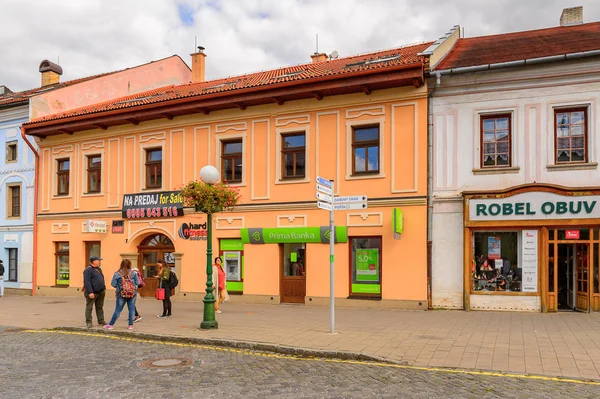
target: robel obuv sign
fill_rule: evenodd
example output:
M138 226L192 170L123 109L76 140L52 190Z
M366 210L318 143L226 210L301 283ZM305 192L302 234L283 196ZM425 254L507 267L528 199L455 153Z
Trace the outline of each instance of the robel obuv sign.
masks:
M600 196L566 196L545 192L529 192L503 198L469 199L467 201L469 208L469 220L474 221L519 220L581 219L600 218Z

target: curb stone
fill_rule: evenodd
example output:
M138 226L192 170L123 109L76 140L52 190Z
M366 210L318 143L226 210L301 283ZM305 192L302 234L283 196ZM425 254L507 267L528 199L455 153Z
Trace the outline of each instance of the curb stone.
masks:
M167 342L206 345L262 352L268 352L287 355L291 355L306 358L319 358L373 362L408 366L407 362L388 359L356 352L342 351L331 351L289 346L251 341L247 341L207 338L185 337L180 337L150 333L146 333L122 331L109 331L99 328L88 329L81 327L58 327L49 329L41 329L47 331L59 331L90 332L127 337L135 337L160 342Z

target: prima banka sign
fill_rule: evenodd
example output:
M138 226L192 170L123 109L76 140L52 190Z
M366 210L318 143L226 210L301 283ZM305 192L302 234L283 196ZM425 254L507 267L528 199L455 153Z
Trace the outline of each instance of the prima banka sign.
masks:
M600 196L566 196L545 192L530 192L503 198L468 199L469 215L469 221L523 220L568 219L583 219L600 218Z

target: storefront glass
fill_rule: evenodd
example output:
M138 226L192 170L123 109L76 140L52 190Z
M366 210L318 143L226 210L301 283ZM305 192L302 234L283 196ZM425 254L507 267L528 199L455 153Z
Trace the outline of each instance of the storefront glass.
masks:
M599 278L599 274L600 274L599 270L600 266L599 259L599 244L595 242L594 247L593 272L593 290L594 294L596 294L600 293L599 288L600 290L599 283L600 283Z
M284 276L305 276L306 274L305 250L306 244L283 244L284 252L284 264L283 266Z
M57 276L57 285L69 285L70 281L70 270L69 266L70 262L69 249L69 242L56 242L56 250L55 254L56 258Z
M351 289L351 294L381 296L381 237L361 237L361 238L351 238L351 276L352 280Z
M537 255L537 230L525 230L521 231L473 232L473 250L474 258L471 272L472 276L472 292L482 291L495 292L537 292L537 266L538 262Z

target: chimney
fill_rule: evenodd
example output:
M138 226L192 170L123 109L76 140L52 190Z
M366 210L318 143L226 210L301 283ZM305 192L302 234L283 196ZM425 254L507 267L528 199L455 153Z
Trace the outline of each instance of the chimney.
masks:
M198 53L191 54L192 60L192 82L201 82L205 81L205 62L206 54L203 52L205 48L201 46L198 46Z
M579 6L577 7L567 8L563 9L560 19L560 26L567 26L578 25L583 24L583 6Z
M60 76L63 72L61 67L54 63L47 60L43 60L39 67L39 71L41 74L41 83L42 87L53 85L60 83Z
M317 63L322 62L327 60L327 54L325 53L315 53L311 55L312 63Z

